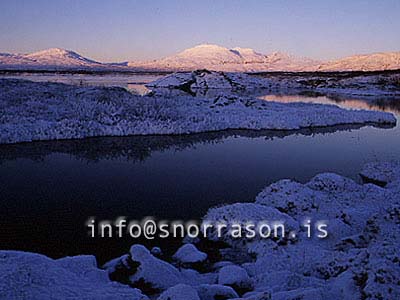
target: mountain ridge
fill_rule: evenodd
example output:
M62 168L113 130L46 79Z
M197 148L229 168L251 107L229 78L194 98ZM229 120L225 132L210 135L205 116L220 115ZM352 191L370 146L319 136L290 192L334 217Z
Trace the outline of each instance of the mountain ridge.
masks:
M202 44L186 49L176 54L159 59L144 61L130 61L119 63L102 63L83 56L73 51L60 48L52 48L26 54L0 53L0 69L90 69L137 71L191 71L197 69L207 69L217 71L246 72L279 71L367 71L393 70L400 69L400 52L382 52L354 55L330 61L320 61L305 57L298 57L282 52L274 52L267 54L260 53L251 48L244 48L240 47L228 48L213 44Z

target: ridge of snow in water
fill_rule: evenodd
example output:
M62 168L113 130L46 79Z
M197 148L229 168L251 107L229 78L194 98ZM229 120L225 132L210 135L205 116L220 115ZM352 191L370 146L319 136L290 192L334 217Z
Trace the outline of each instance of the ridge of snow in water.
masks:
M389 113L359 110L346 110L333 105L267 102L262 100L222 94L214 98L206 98L186 96L167 97L163 96L140 96L134 95L121 88L78 87L55 83L38 83L20 80L0 79L0 86L0 120L0 144L42 140L83 138L97 136L114 136L164 134L182 134L231 129L271 129L288 130L349 124L396 124L396 118Z
M384 74L350 75L344 76L324 74L292 75L271 74L262 76L258 76L241 73L235 73L211 71L207 70L197 70L190 72L177 72L158 79L145 85L161 95L169 94L166 89L173 89L180 90L187 93L203 95L209 90L222 89L228 92L238 92L248 90L257 90L272 91L280 93L285 92L291 93L296 92L324 93L335 94L339 96L348 95L368 97L400 97L400 74Z

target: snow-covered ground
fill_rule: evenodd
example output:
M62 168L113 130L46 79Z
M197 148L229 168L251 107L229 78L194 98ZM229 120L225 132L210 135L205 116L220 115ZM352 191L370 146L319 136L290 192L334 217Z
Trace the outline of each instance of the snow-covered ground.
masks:
M290 130L346 124L396 124L396 118L390 113L356 110L346 110L333 105L308 104L304 103L283 103L267 102L262 100L222 94L214 98L179 96L169 98L164 96L136 96L121 88L78 87L54 83L38 83L26 81L3 79L0 84L0 144L42 140L82 138L96 136L114 136L164 134L182 134L230 129L269 129Z
M81 256L53 260L38 254L9 251L0 251L0 299L41 299L65 297L91 299L148 299L192 300L231 299L313 299L400 299L400 252L400 200L398 196L400 191L399 163L371 163L362 171L364 178L384 180L387 186L383 187L372 184L360 184L339 175L330 173L319 174L305 184L286 179L277 182L265 188L256 198L255 203L239 203L210 209L203 221L243 222L269 219L282 220L292 229L297 229L297 236L277 239L233 239L226 236L219 239L227 245L222 248L216 245L204 252L221 252L220 260L214 261L198 248L202 246L201 242L183 245L173 257L178 261L170 263L154 255L157 251L150 251L140 244L133 245L128 254L112 260L104 265L105 272L96 267L95 257ZM326 220L328 237L323 239L309 238L307 229L301 226L306 218L313 220ZM180 265L182 261L204 264L204 269L201 273L189 267ZM229 252L234 252L236 258L242 256L247 261L233 260ZM131 286L112 283L111 279ZM215 235L210 235L211 239L216 240Z

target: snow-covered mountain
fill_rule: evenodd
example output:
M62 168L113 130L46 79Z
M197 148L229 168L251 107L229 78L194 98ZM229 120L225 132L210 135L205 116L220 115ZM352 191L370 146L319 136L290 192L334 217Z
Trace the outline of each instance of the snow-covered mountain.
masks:
M203 44L185 50L177 54L162 59L145 62L127 62L129 67L150 69L159 70L185 70L206 69L218 71L294 71L313 70L321 63L310 59L297 58L283 53L277 52L267 55L259 53L249 48L240 48L238 47L230 49L221 46L209 44Z
M400 69L400 52L392 52L350 56L341 59L328 62L317 61L309 58L303 58L290 55L280 52L274 52L270 54L263 54L249 48L242 48L238 47L230 49L225 47L209 44L203 44L185 50L177 54L151 61L141 62L137 61L111 64L98 62L84 57L73 51L57 48L49 49L29 54L18 54L0 53L0 69L36 69L45 70L72 69L126 71L190 71L198 69L208 69L214 71L247 72L270 71L350 71L364 70L363 71Z
M75 52L59 48L53 48L29 54L16 54L0 53L0 67L5 68L49 69L58 68L100 68L104 66L103 64L84 57Z
M370 54L349 56L344 58L321 64L318 68L318 70L323 71L347 71L360 70L364 71L385 70L393 70L400 69L400 52L382 52Z

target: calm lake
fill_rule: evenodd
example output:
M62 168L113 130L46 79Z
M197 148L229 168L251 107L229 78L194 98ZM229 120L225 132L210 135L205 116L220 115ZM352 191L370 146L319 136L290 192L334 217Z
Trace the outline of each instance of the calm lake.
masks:
M88 237L85 222L91 216L101 219L114 220L119 216L125 216L129 219L141 219L146 216L153 216L158 219L200 219L209 207L226 203L253 201L256 195L268 184L284 178L291 178L304 183L320 172L335 172L360 181L358 173L364 163L373 161L400 160L400 127L388 128L346 126L341 127L297 132L283 131L238 131L178 136L165 136L98 138L69 141L40 142L0 146L0 208L2 213L0 243L2 249L15 249L42 253L52 257L81 254L95 254L101 262L127 252L130 246L138 241L131 239L92 239ZM109 75L105 76L83 75L35 75L29 74L22 77L33 80L54 81L86 85L121 86L142 94L146 92L145 83L160 76L144 75ZM388 101L340 100L320 97L259 95L264 100L333 103L344 107L376 109L395 112L398 117L400 110L400 99ZM174 247L174 241L153 240L146 245L160 245L164 247Z

